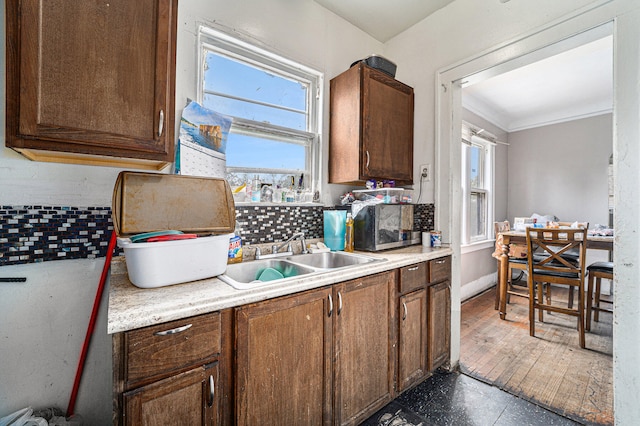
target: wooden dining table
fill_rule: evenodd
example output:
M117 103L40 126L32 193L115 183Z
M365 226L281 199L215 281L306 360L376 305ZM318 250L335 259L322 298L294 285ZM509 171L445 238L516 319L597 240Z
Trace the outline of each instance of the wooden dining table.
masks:
M506 319L507 292L508 282L507 276L509 272L509 247L511 243L526 244L526 232L514 230L500 233L502 237L502 253L500 257L500 265L498 273L499 297L499 315L502 320ZM614 236L587 235L587 250L593 249L596 250L605 250L609 252L611 257L613 250Z

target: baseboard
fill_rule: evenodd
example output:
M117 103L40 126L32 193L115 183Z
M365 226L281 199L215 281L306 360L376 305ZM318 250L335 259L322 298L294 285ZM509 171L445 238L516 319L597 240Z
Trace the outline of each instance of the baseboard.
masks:
M464 301L474 296L479 294L492 287L496 285L497 279L497 272L481 277L478 279L471 282L465 284L461 286L460 293L461 301Z

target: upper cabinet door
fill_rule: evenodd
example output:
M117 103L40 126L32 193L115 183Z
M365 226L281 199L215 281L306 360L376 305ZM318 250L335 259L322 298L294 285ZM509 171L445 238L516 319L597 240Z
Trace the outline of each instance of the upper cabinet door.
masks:
M412 88L396 80L389 75L360 63L332 79L330 83L330 136L329 183L340 183L362 184L369 179L380 180L389 179L404 184L413 184L413 138L414 116L414 93Z
M174 117L175 51L177 0L95 0L89 1L63 0L22 0L7 2L7 145L36 160L116 165L120 162L130 165L138 163L145 168L160 168L174 160ZM123 158L143 161L119 161Z
M412 181L413 159L414 94L412 88L401 83L382 72L363 66L363 94L362 152L361 171L362 176L368 178L384 178L402 181Z

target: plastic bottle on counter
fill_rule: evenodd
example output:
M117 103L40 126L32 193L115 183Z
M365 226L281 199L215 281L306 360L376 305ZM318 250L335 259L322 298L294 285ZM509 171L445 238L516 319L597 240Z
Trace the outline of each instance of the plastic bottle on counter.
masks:
M351 213L349 211L346 218L345 241L345 246L344 251L349 252L354 252L354 221Z
M251 187L252 188L251 197L251 202L260 202L261 200L261 182L257 173L254 177Z

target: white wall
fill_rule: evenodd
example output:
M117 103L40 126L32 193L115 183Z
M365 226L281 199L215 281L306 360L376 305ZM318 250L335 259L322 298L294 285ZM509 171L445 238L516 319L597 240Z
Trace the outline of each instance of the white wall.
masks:
M0 417L29 405L40 408L54 405L66 410L76 369L104 259L48 262L0 268L0 276L27 276L27 282L22 284L0 284L0 398ZM176 97L176 123L180 116L187 97L196 98L197 28L199 23L206 23L325 73L325 99L328 99L329 79L347 69L352 62L373 53L382 53L382 44L312 1L268 0L245 0L232 2L221 0L179 1ZM30 205L110 206L113 187L119 169L31 162L4 146L4 101L0 119L0 205ZM103 300L101 315L96 327L75 411L84 417L86 424L109 424L111 420L111 388L110 337L106 333L106 300ZM337 186L324 192L328 203L343 189ZM5 69L2 60L0 97L4 98ZM324 149L323 176L327 176L326 143ZM0 22L0 33L5 35L5 26L3 18ZM4 40L0 48L0 56L5 57ZM324 103L324 117L328 117L328 102ZM323 133L327 135L328 121L323 122ZM0 7L4 10L4 0L0 0Z
M589 221L591 228L596 224L608 225L608 169L609 159L613 152L613 143L612 114L604 114L599 116L510 133L508 158L510 170L508 192L508 218L512 223L515 216L529 217L532 213L556 215L561 221Z

